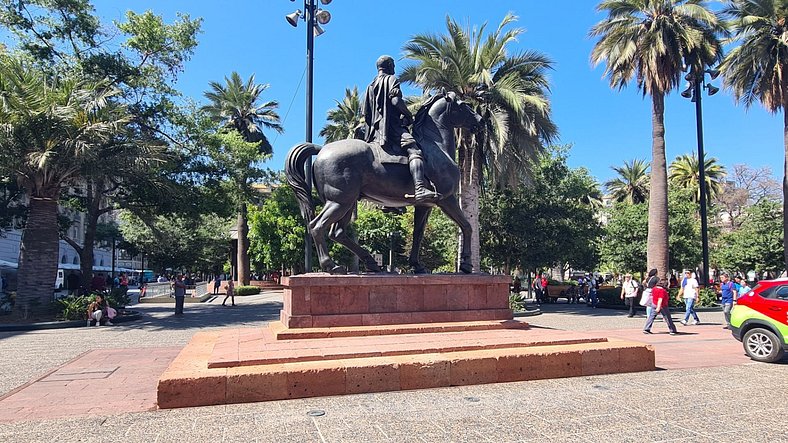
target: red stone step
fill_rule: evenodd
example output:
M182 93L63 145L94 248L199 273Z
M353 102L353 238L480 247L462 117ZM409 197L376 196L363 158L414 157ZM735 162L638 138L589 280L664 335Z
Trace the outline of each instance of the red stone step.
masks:
M248 331L236 330L230 334L219 332L198 332L159 379L157 391L159 408L172 408L335 395L541 379L655 370L654 349L649 345L617 339L602 341L590 340L575 344L552 345L503 348L496 347L465 351L357 358L247 366L208 368L208 362L219 340L232 335L239 344L255 336ZM546 339L553 333L559 342L564 331L542 330L537 333ZM517 331L528 335L537 331ZM589 336L575 333L578 339Z
M208 368L264 365L299 362L340 360L345 359L468 351L487 349L515 348L600 342L608 341L603 337L586 336L578 337L574 332L518 329L466 330L451 332L417 333L394 335L288 340L276 340L271 329L250 328L229 330L218 337L208 362Z
M528 323L516 320L492 320L490 321L480 321L406 324L358 326L311 328L286 328L282 322L271 322L269 327L277 340L311 339L364 336L409 334L418 333L449 332L500 329L529 329Z

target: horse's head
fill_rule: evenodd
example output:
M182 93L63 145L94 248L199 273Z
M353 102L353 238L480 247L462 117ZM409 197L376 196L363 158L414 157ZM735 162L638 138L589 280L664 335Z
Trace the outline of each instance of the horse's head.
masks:
M444 124L456 128L465 128L475 132L482 127L482 116L473 110L469 104L463 101L453 92L444 93L444 100L446 103L446 113L443 119Z

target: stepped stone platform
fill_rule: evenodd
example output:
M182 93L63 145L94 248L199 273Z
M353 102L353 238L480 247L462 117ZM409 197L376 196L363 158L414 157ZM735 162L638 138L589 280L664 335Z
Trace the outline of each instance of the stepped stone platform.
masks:
M336 276L307 274L283 279L285 290L281 320L263 328L227 329L196 334L159 379L157 394L158 408L170 408L439 387L655 370L655 352L650 345L597 335L530 327L526 322L513 320L508 305L508 277L476 275L378 276Z

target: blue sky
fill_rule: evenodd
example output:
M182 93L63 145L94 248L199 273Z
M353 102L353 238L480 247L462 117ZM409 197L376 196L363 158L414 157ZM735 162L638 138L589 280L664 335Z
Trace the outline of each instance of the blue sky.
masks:
M595 12L596 0L487 0L401 0L394 2L366 0L335 0L326 7L333 17L315 44L315 135L325 123L325 113L343 96L345 88L357 85L363 90L375 74L375 59L382 54L390 54L397 60L401 57L403 44L413 35L419 33L444 33L447 14L464 24L479 25L487 21L493 29L509 11L520 17L516 25L526 30L512 50L534 49L543 52L555 62L555 70L550 73L553 118L560 130L560 143L573 145L570 160L571 166L585 166L602 182L614 176L610 167L635 158L651 158L651 122L650 103L632 86L619 92L611 89L602 75L603 67L593 68L589 60L594 41L587 37L589 29L604 16ZM271 84L263 99L279 101L286 132L282 135L268 134L274 145L274 156L266 165L273 169L282 169L285 156L290 147L304 140L305 106L305 85L301 81L305 68L305 29L303 21L296 30L283 19L286 14L303 7L303 0L236 0L230 1L184 0L120 2L116 0L94 0L98 13L108 20L121 19L127 8L140 12L149 9L171 21L177 11L204 18L203 32L199 37L200 44L177 85L185 95L201 101L209 81L220 79L236 70L245 78L254 73L258 82ZM706 153L728 167L740 163L771 168L775 176L781 177L783 157L782 116L769 114L758 105L748 110L734 104L731 94L724 90L713 97L704 96L703 104ZM666 142L668 162L678 155L697 150L694 104L673 92L666 102Z

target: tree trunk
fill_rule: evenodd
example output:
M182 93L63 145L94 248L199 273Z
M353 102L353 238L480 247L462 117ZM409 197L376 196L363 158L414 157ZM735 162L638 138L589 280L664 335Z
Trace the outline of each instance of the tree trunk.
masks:
M784 166L783 189L783 231L784 261L784 270L788 271L788 108L785 107L788 106L788 80L785 79L783 89L783 103L784 125ZM788 79L788 75L783 74L783 75Z
M51 304L58 267L59 247L59 240L57 228L58 202L56 198L49 198L31 197L29 204L29 208L26 222L21 239L18 272L18 283L17 296L15 305L17 313L24 318L43 313L51 312Z
M94 257L94 248L96 232L99 214L101 195L99 191L100 184L88 182L86 188L86 199L88 207L86 213L85 233L80 254L80 267L82 275L82 287L90 291L90 284L92 277Z
M480 269L479 204L479 200L481 185L481 153L470 141L468 136L462 136L459 151L459 165L461 173L459 193L459 201L463 212L472 227L471 246L471 260L474 270L479 273ZM461 260L462 238L460 233L458 261Z
M664 108L664 94L655 93L652 97L652 149L651 178L648 214L647 265L648 269L657 268L659 279L664 279L663 284L667 284L667 277L669 268L668 241L669 232L668 227L668 196L667 173L665 149Z
M238 245L237 252L237 257L238 277L239 285L249 285L250 279L250 263L248 254L249 246L248 229L247 210L246 203L242 203L239 208L237 224Z

